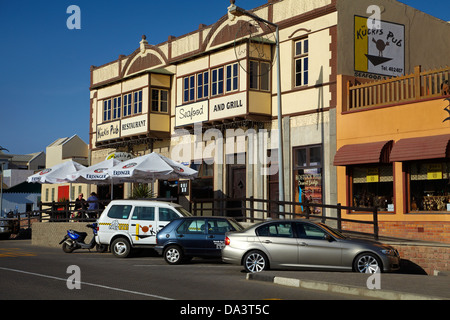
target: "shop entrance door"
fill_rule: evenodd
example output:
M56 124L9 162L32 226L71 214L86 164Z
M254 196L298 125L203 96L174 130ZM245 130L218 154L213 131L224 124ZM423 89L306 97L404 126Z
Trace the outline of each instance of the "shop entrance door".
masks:
M246 166L238 166L228 165L229 172L228 176L229 178L228 189L228 193L229 197L233 199L237 199L246 198ZM244 210L236 210L239 208L243 209L243 201L238 200L238 201L227 201L227 208L231 210L227 210L227 216L231 216L235 217L244 215Z

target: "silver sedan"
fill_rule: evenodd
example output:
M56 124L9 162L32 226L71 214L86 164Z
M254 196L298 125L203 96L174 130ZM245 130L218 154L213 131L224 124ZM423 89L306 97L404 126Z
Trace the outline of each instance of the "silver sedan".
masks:
M259 272L271 268L291 268L325 270L345 270L366 273L397 271L400 267L400 257L397 251L392 247L378 242L348 238L324 224L316 223L301 219L294 220L271 220L253 226L243 231L226 233L225 246L222 250L222 260L227 263L243 265L248 272Z

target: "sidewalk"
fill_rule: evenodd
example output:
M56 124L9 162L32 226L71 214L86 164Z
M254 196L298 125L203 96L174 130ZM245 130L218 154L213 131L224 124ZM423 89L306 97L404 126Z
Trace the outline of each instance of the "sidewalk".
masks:
M363 274L351 272L322 272L300 271L265 271L260 273L247 274L247 280L267 281L272 282L277 285L283 285L302 288L305 289L327 291L344 294L357 295L369 298L374 298L392 300L445 300L450 299L450 276L435 276L411 274L393 273L384 273L380 274L379 289L369 289L367 284L370 274ZM368 284L374 286L375 282Z

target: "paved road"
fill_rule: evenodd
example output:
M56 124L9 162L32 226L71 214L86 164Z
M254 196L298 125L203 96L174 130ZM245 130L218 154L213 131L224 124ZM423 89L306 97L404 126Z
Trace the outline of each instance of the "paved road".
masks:
M360 299L360 297L292 288L261 282L246 280L246 275L239 266L228 265L216 260L195 259L189 264L177 266L168 266L162 258L147 251L128 259L116 259L109 253L77 251L68 255L59 249L32 246L28 240L0 241L0 300L15 299L79 299L136 300L140 299L161 300L261 300L270 299L297 300ZM69 285L76 287L75 275L80 274L80 290L76 289L69 290L67 284L69 278ZM77 266L69 271L68 266Z

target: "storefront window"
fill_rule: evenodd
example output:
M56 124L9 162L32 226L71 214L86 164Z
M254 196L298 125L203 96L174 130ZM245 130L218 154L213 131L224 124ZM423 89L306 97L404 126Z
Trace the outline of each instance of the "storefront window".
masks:
M322 146L308 146L310 147L293 148L294 158L294 201L305 203L317 203L322 204ZM310 207L310 213L321 214L323 210L319 207ZM306 209L305 206L296 206L295 211L297 213L305 213Z
M409 206L410 212L417 212L421 211L430 212L450 212L450 162L412 162L409 166L409 171L410 177L409 182L410 192L410 201Z
M392 165L381 165L377 166L356 166L352 168L352 205L356 207L367 208L377 207L378 211L393 212L394 210L393 193L393 169Z
M198 171L198 177L191 182L191 199L210 199L214 198L214 194L213 177L214 173L213 168L213 164L207 164L204 160L201 164L192 162L190 166L193 169Z

